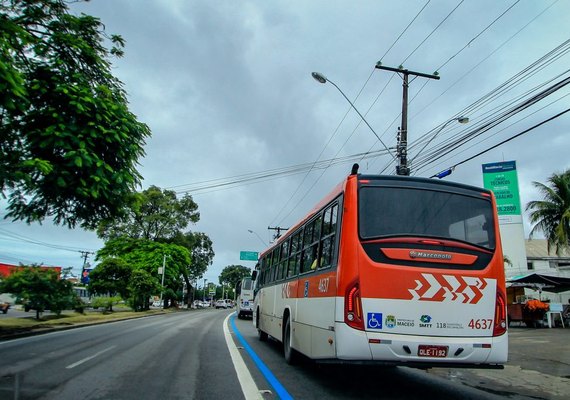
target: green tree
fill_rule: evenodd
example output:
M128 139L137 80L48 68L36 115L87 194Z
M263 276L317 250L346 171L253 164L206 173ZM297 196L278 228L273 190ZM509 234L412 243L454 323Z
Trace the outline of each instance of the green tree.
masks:
M181 276L187 271L187 267L191 262L189 250L181 246L174 244L156 242L144 239L135 239L124 237L120 237L106 241L104 247L98 251L96 258L103 261L109 258L120 257L129 267L133 272L139 270L144 270L159 281L162 281L162 276L157 272L164 262L166 267L164 280L165 306L168 307L172 300L176 300L176 293L182 290L182 283ZM153 294L160 293L159 290ZM128 283L130 286L130 279Z
M129 111L127 99L122 83L111 74L111 57L123 55L124 40L118 35L107 35L100 20L84 14L78 16L70 14L65 0L0 0L0 193L8 198L8 212L6 218L31 222L53 217L54 223L93 228L103 219L110 219L120 215L140 181L141 177L136 169L138 159L144 154L145 139L150 136L150 130ZM105 48L105 43L111 43L111 49Z
M133 273L129 283L129 289L131 293L130 301L134 310L149 310L149 298L154 294L160 291L160 284L155 277L154 277L149 273L143 270L135 270Z
M191 292L197 290L191 285L191 281L204 275L207 270L208 266L212 264L215 254L213 248L213 244L211 240L205 233L199 232L187 232L183 234L181 232L173 238L172 242L190 250L191 257L191 261L183 273L183 277L187 286L189 289L186 295L185 303L190 305L190 300L193 296Z
M542 231L545 235L547 240L548 252L553 246L558 256L563 249L570 249L570 170L567 170L560 174L553 173L548 180L549 185L538 182L533 182L533 184L539 191L542 196L542 200L529 201L525 209L530 212L530 221L534 225L530 233L530 237L538 231Z
M74 295L72 286L70 282L65 280L60 279L59 274L55 269L36 266L30 267L22 267L4 279L0 283L0 293L10 293L16 296L18 302L23 302L26 308L36 310L36 319L40 319L40 314L46 310L51 310L59 315L62 310L72 307L74 304Z
M132 202L126 214L120 220L105 221L100 224L97 231L100 238L107 240L123 236L135 239L143 239L155 241L172 239L191 223L196 223L200 216L197 205L189 194L178 200L174 191L162 190L154 185L149 188L137 194L136 199Z
M212 242L206 234L198 232L182 232L192 223L196 223L200 216L197 205L189 194L178 200L174 191L164 190L154 186L137 194L136 200L130 203L128 211L123 218L111 221L105 221L100 224L97 231L99 236L107 241L106 247L115 254L122 257L125 251L130 252L128 248L133 241L169 243L185 247L190 253L190 260L180 271L187 287L189 288L185 302L189 302L193 288L191 284L192 280L204 274L214 257ZM177 288L171 285L165 285L177 294ZM113 250L116 246L123 248Z
M224 268L221 273L219 277L219 283L228 285L233 288L234 288L239 281L245 277L251 276L252 272L250 268L240 265L229 265Z
M133 271L127 262L120 258L114 257L106 258L92 270L89 275L89 291L94 294L101 295L106 295L113 296L118 295L124 299L128 299L130 294L128 288L129 281Z

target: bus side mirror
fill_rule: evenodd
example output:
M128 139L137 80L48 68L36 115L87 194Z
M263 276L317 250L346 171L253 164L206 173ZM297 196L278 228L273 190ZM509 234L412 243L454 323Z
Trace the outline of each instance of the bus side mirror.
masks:
M258 271L256 270L255 269L252 273L251 279L253 280L251 281L255 281L257 276Z

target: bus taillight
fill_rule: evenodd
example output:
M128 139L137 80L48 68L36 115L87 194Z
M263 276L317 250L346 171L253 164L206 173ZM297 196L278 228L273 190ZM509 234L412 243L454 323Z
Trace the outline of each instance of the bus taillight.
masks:
M354 283L347 289L345 299L345 322L351 327L355 329L364 330L364 322L362 318L362 309L359 286L358 283Z
M498 336L502 335L507 331L507 327L506 303L504 294L500 291L497 291L495 311L494 327L493 332L493 336Z

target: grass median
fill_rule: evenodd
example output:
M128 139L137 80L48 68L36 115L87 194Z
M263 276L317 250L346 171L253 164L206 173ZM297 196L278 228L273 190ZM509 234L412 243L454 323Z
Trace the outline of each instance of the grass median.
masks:
M166 310L158 309L139 312L135 312L129 309L119 309L112 312L88 311L82 314L81 313L66 311L59 315L52 314L44 315L38 320L34 316L26 317L2 318L0 321L0 337L7 337L45 330L75 326L88 325L142 317L171 312L171 309Z

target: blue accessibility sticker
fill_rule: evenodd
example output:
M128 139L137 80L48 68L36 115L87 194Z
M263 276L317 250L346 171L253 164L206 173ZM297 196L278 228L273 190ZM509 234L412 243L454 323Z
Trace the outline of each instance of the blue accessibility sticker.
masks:
M374 329L382 329L382 322L383 314L381 313L368 313L367 316L367 328Z

